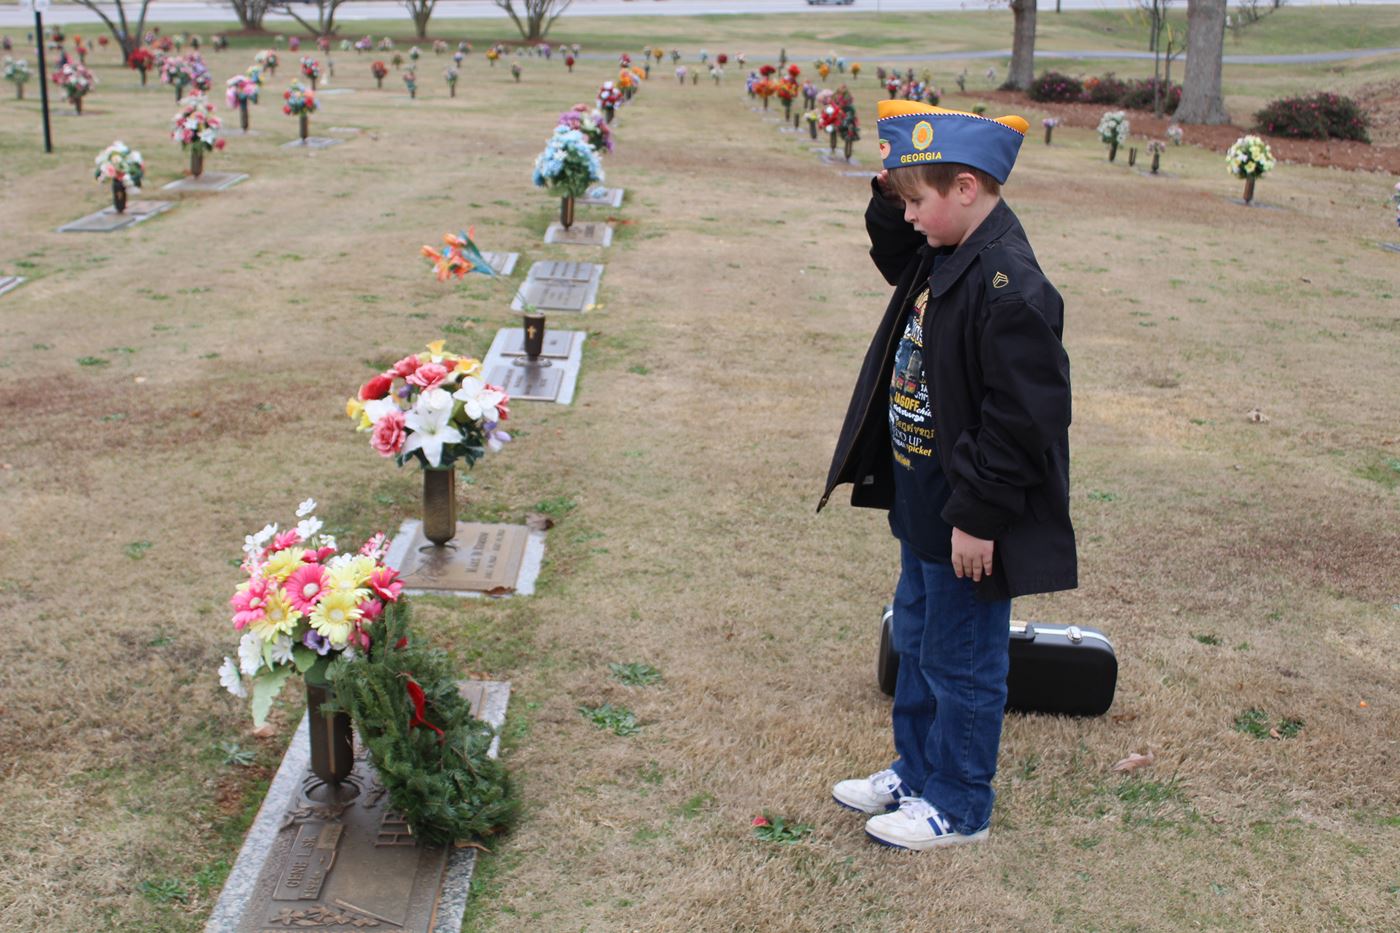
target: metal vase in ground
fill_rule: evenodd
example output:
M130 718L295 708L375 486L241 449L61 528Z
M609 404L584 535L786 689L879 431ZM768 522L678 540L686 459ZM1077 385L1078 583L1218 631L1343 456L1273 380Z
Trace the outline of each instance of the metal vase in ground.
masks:
M572 195L568 195L561 198L560 211L560 222L565 230L570 229L574 222L575 208L575 197Z
M456 531L457 517L455 469L449 467L437 469L427 468L423 469L423 536L435 545L442 546L452 540Z
M118 179L112 179L112 190L114 210L118 213L124 213L127 202L127 195L125 187L122 181Z
M202 143L197 142L192 145L190 163L190 173L192 177L197 178L202 174L204 151Z
M343 712L331 713L322 711L322 705L331 700L330 689L307 684L307 708L309 731L311 771L329 786L339 785L349 776L354 766L353 736L349 714Z

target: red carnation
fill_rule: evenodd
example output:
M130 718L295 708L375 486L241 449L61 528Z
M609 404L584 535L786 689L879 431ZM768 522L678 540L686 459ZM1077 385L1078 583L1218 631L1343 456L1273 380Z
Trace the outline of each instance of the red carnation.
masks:
M387 396L392 386L392 378L381 374L376 376L370 380L360 389L359 398L362 401L378 400Z

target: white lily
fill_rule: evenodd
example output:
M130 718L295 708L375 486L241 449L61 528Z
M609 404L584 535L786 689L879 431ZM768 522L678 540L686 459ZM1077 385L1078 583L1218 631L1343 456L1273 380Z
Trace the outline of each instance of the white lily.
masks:
M231 657L226 656L219 670L220 684L232 694L241 698L246 698L248 694L240 676L238 667Z
M296 529L302 541L307 542L320 530L323 524L320 518L313 516L299 522Z
M388 414L401 411L397 401L391 396L383 398L364 402L364 412L372 423L376 423Z
M498 407L505 398L504 393L494 388L488 388L484 381L476 377L464 378L461 386L452 397L463 402L466 413L473 421L480 421L484 418L489 421L500 422Z
M313 512L317 506L317 501L313 498L309 498L300 503L296 511L297 518L303 518Z
M238 649L240 667L243 674L252 677L257 673L263 664L262 646L263 642L261 637L251 632L245 632L240 641Z
M443 445L451 443L460 443L463 439L462 434L450 424L452 409L452 397L442 389L432 389L422 393L414 407L405 417L405 426L410 431L403 448L404 455L420 449L429 465L436 468L441 464Z

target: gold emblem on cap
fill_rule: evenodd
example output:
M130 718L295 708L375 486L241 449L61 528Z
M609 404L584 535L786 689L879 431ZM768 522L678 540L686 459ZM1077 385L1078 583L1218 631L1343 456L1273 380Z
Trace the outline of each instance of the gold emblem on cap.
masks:
M921 151L925 150L933 143L934 131L930 121L924 120L917 123L914 127L911 134L911 142L915 149Z
M992 282L993 288L999 289L1009 284L1009 277L1002 272L998 271L994 276Z

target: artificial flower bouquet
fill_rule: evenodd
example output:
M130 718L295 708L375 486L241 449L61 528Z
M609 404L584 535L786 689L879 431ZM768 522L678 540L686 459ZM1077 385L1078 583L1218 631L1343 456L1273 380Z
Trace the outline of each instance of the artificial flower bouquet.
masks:
M97 82L91 71L83 64L70 60L57 69L53 76L53 82L63 88L68 101L73 104L79 114L82 110L82 100Z
M283 530L272 523L245 538L241 569L247 577L230 600L233 627L240 633L237 662L226 656L219 670L220 683L237 697L250 697L254 724L264 725L274 699L291 673L301 673L309 683L324 684L327 668L335 658L369 650L368 626L401 597L403 586L396 571L383 563L388 542L382 533L370 538L357 552L341 551L333 536L321 533L322 521L314 516L315 500L307 499L297 510L298 524Z
M402 78L409 93L411 98L416 99L416 92L417 86L416 71L411 68L402 73Z
M1097 130L1103 143L1115 149L1129 138L1130 123L1125 112L1120 110L1105 112L1098 125Z
M613 82L605 82L600 88L597 97L597 106L606 113L609 109L616 108L622 100L622 91L615 86Z
M195 94L184 100L181 109L172 120L172 139L180 143L183 150L192 147L206 151L225 148L225 141L220 135L221 121L214 113L214 108L203 95Z
M1226 156L1227 169L1232 175L1244 179L1256 179L1263 176L1275 167L1276 161L1269 146L1261 137L1254 135L1246 135L1238 139L1229 149Z
M497 452L511 438L500 425L509 418L508 395L501 388L482 381L480 360L444 352L444 340L427 344L427 352L408 355L367 382L347 404L347 413L356 423L357 430L370 434L370 444L382 457L393 457L401 467L412 460L430 469L447 469L460 459L470 467L488 451Z
M226 86L226 96L227 104L230 109L236 109L258 101L259 83L255 78L244 74L239 74L229 79Z
M274 75L279 63L277 53L273 50L264 50L255 54L255 64L266 71L270 75Z
M298 82L294 82L284 94L284 101L283 110L284 114L300 116L308 114L318 109L318 104L314 92Z
M321 74L321 68L318 60L309 56L300 58L300 66L302 75L311 82L313 91Z
M490 265L473 240L474 229L464 232L443 234L444 245L441 251L425 244L421 249L422 255L433 263L436 276L440 283L451 277L463 278L470 273L478 273L493 277L497 275L496 270Z
M449 88L449 93L450 97L455 97L456 86L460 76L459 70L456 66L449 65L444 69L443 76Z
M589 110L588 104L579 103L560 115L558 125L579 131L586 137L593 148L600 156L613 151L614 142L610 126L599 110Z
M139 188L144 174L144 162L140 152L132 150L121 141L116 141L103 150L96 158L95 179L102 182L115 182L125 187Z
M544 149L538 156L534 167L533 180L536 186L546 188L562 197L581 197L595 184L604 180L604 173L599 156L583 132L559 124L554 130Z
M17 99L23 99L23 92L24 84L29 80L31 73L27 60L21 59L17 60L7 56L4 61L3 74L5 80L12 82L15 86Z
M372 74L376 80L378 88L382 88L382 80L387 76L388 68L386 64L381 60L374 60L371 65L371 70Z

